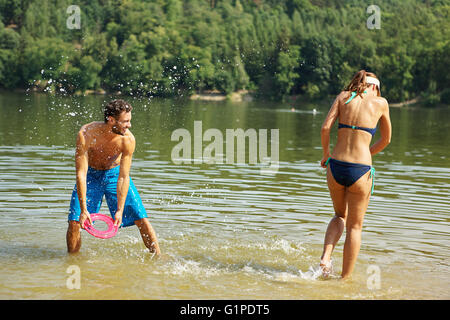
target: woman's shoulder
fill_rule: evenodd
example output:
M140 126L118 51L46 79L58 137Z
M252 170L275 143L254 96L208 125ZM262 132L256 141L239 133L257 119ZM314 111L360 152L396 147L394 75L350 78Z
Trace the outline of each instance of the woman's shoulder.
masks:
M387 107L388 105L388 103L387 99L381 96L375 96L370 98L372 102L380 106L381 107Z
M341 91L337 96L336 99L338 100L342 100L347 99L351 96L351 92L350 91L346 91L345 90Z
M341 97L339 96L344 96L351 95L351 92L349 91L343 90L336 96Z

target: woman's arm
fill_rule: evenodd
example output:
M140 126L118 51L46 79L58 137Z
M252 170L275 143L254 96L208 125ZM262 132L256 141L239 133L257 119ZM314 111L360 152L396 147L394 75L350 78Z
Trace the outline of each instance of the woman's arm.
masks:
M371 155L374 155L382 151L391 141L392 129L389 112L389 107L387 102L384 98L384 102L382 108L384 109L380 118L380 130L381 136L379 140L370 147L370 148Z
M331 154L329 146L330 138L330 131L339 115L339 107L338 109L340 99L344 92L341 92L336 98L331 107L328 114L323 123L321 130L321 141L323 152L323 157L321 161L321 166L325 168L326 166L325 164Z

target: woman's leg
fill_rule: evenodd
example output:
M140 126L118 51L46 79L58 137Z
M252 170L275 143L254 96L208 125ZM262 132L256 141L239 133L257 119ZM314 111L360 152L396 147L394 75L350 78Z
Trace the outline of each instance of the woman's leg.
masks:
M343 254L343 259L342 278L347 278L352 274L357 258L360 249L361 241L362 227L365 213L369 204L372 180L370 177L370 172L368 172L347 189L348 215L346 225L346 236Z
M329 262L333 251L343 232L346 223L347 211L346 191L345 187L336 182L331 172L329 166L327 169L327 180L331 198L332 198L335 215L330 221L325 235L323 251L321 258L322 263L325 264Z

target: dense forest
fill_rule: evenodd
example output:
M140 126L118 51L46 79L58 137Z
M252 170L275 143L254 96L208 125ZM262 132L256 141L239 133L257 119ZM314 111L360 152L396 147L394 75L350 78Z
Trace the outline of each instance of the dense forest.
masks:
M382 93L392 103L419 97L429 105L450 104L450 0L381 0L373 1L349 0L107 0L0 0L0 88L11 89L39 86L49 92L67 94L92 90L120 91L124 94L171 97L215 89L226 94L240 90L248 90L261 98L280 99L299 94L311 100L337 94L358 70L365 69L376 73L382 82ZM374 1L380 11L367 10ZM79 10L70 9L71 4L78 6Z

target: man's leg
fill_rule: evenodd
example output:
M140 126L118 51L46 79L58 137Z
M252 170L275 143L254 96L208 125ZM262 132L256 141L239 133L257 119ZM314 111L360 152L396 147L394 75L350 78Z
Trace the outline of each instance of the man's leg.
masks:
M67 248L69 253L74 253L79 252L79 251L81 247L81 238L80 225L78 221L69 221L68 223L68 227L66 235Z
M152 254L160 255L160 250L155 231L148 220L146 210L131 177L130 176L129 184L129 188L126 199L122 220L122 227L130 226L134 224L138 227L145 245ZM117 174L112 177L106 187L105 197L112 217L114 219L117 208L117 186L118 170Z
M74 253L79 252L81 245L81 227L79 222L81 210L79 201L77 193L77 189L76 184L73 190L70 204L70 208L68 218L68 227L66 235L67 248L69 253ZM93 213L99 212L101 205L102 201L103 193L101 189L101 183L97 181L90 175L90 171L88 171L87 176L86 204L87 206L88 212Z
M154 230L147 218L141 218L143 219L136 220L135 223L139 230L145 245L149 250L150 252L156 254L158 257L160 254L160 250L155 231Z

